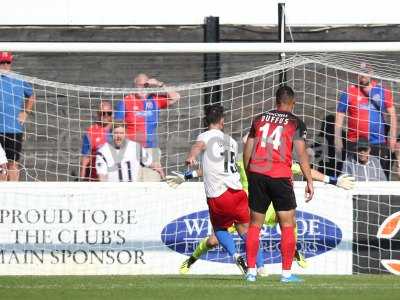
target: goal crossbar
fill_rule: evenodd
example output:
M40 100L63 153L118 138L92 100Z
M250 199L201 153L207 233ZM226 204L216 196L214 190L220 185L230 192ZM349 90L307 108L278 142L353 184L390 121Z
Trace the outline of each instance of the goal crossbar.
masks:
M2 51L21 52L64 52L101 53L279 53L283 52L294 53L319 52L400 52L400 42L314 42L306 43L302 42L284 43L246 43L242 42L236 43L138 43L91 42L0 42L0 48Z

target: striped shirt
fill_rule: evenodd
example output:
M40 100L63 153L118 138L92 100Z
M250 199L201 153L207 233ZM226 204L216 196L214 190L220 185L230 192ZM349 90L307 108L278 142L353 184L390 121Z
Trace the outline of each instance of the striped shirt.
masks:
M353 158L346 160L343 166L342 172L351 175L355 177L356 181L385 181L387 180L378 158L373 156L369 156L369 161L365 164L360 164L357 160Z
M116 148L113 143L108 142L99 148L96 154L96 166L97 174L107 176L107 181L112 182L135 182L139 180L139 176L140 166L150 166L152 162L152 158L146 150L142 148L140 144L126 139L120 148Z

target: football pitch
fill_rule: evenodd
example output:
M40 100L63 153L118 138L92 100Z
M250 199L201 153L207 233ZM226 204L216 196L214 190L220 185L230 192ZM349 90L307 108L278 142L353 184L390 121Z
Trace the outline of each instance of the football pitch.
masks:
M298 284L280 284L278 275L259 279L256 283L247 283L239 276L68 276L35 277L31 276L7 277L0 277L0 299L46 300L69 299L77 300L100 299L120 300L125 299L198 299L208 300L215 299L221 300L228 299L234 300L245 299L277 299L282 300L287 299L306 300L319 299L350 299L354 300L383 299L400 299L400 277L385 275L359 275L355 276L304 276L305 282Z

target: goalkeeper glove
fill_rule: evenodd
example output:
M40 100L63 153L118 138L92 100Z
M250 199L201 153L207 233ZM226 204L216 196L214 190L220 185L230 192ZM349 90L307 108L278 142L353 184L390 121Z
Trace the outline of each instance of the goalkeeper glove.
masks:
M172 175L166 176L166 180L165 180L169 186L176 189L178 186L187 180L198 177L198 175L196 171L189 170L183 173L181 172L174 172L176 171L171 172L175 175Z
M325 176L324 181L326 183L338 186L339 187L348 190L353 189L355 185L355 178L351 176L348 174L343 174L338 177L332 176Z

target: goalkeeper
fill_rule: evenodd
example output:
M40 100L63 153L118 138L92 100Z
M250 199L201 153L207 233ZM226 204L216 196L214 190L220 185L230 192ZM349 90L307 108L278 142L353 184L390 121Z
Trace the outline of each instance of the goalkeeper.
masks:
M190 257L183 262L179 270L182 275L188 273L192 265L205 253L209 250L217 246L218 246L218 241L214 234L205 238L200 242ZM311 175L314 180L334 185L347 190L354 188L354 178L346 174L343 174L338 177L328 176L316 170L311 169ZM175 188L177 187L186 180L201 176L201 170L194 171L190 170L182 174L183 173L174 172L175 176L167 176L167 182L171 187ZM275 227L278 222L276 213L271 202L271 204L267 210L264 224L269 227ZM248 183L242 159L238 163L238 169L240 173L240 177L243 188L247 193L248 189ZM307 267L307 262L296 248L294 258L300 267L305 268ZM293 162L292 169L293 175L301 175L301 170L299 164ZM263 267L257 265L259 275L263 276L267 275ZM236 229L232 227L228 230L233 233ZM244 143L247 138L246 134L243 139ZM297 239L297 227L296 229L295 235Z

